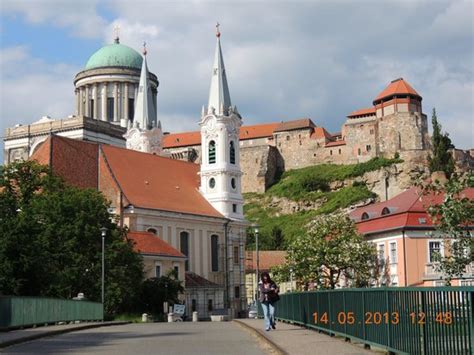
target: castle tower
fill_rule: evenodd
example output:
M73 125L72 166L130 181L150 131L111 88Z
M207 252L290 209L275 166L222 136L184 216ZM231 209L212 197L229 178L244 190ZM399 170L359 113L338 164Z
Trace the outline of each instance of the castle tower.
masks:
M201 191L208 201L220 212L226 217L236 220L243 220L243 199L241 193L241 177L239 143L239 133L242 120L235 106L232 106L229 92L221 47L219 30L217 25L217 40L214 63L212 73L208 106L203 108L200 124L201 128L201 141L202 157L200 174L201 178Z
M152 90L149 80L149 75L146 58L147 51L144 43L143 55L143 59L139 84L133 119L133 125L129 122L129 128L127 132L124 136L126 139L126 148L130 149L155 154L161 155L162 151L162 131L160 121L156 127L156 114Z

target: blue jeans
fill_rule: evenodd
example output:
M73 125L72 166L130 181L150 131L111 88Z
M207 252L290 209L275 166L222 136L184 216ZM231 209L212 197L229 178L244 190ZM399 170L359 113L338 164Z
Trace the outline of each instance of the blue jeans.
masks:
M275 311L275 307L273 303L267 302L262 302L261 305L263 310L265 323L265 329L270 329L271 325L275 323L274 315Z

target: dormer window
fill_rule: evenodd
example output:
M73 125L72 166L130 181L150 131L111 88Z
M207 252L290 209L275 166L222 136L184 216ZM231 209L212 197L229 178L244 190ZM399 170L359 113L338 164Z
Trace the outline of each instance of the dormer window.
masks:
M366 212L364 212L361 217L361 220L365 220L369 219L369 214Z
M384 207L382 210L381 215L384 216L382 215L386 215L390 214L390 209L388 207Z

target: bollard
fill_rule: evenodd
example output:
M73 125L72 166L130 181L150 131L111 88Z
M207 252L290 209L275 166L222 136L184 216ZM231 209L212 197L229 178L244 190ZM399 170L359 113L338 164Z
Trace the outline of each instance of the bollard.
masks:
M142 322L146 322L145 323L148 321L148 317L147 313L143 313L142 316Z
M169 312L171 313L168 313L168 322L173 322L173 313Z
M196 311L195 310L192 314L192 321L194 322L198 322L198 312Z

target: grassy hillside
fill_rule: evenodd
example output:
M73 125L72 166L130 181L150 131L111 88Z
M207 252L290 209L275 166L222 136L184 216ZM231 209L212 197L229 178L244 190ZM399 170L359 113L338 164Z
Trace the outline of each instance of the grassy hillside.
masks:
M244 213L247 219L260 225L260 235L259 246L263 249L283 249L287 241L305 232L305 227L316 215L333 212L374 196L367 188L364 183L356 183L351 186L345 187L335 191L330 190L329 183L359 176L367 172L373 171L402 161L398 159L389 159L375 158L365 163L349 165L338 165L326 164L288 171L283 174L279 182L275 184L264 194L249 193L244 195L245 200ZM277 207L269 206L273 197L285 198L292 201L318 201L319 208L291 214L281 214ZM254 246L254 239L252 235L248 241L247 249L252 250Z

